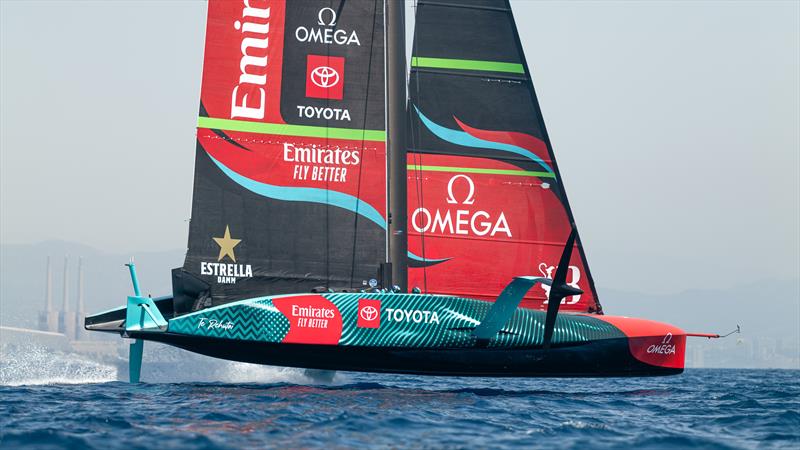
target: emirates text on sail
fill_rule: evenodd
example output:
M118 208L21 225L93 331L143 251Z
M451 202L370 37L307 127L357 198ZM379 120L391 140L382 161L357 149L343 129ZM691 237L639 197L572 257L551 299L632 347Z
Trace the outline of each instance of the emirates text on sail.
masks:
M314 146L306 147L300 147L290 143L284 143L283 160L290 163L306 163L304 164L295 164L293 170L293 179L298 180L335 182L346 182L347 168L341 166L358 165L361 160L360 151L343 149L338 147L332 148Z
M231 118L237 117L255 119L263 119L265 112L265 101L266 93L264 87L267 81L266 70L268 61L267 57L270 7L260 8L250 6L251 0L243 0L242 20L234 21L233 27L242 32L240 69L241 73L238 84L233 88L231 95ZM253 92L255 87L261 95L257 104L246 92ZM239 88L243 88L244 94L239 94ZM263 56L256 56L251 53L263 54Z

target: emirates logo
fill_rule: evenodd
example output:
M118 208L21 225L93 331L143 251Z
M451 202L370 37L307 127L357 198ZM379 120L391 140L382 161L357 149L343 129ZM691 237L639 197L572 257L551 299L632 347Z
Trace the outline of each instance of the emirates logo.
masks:
M337 85L340 80L340 76L338 72L331 67L325 66L320 66L313 69L311 73L311 81L318 87L325 89L331 88Z

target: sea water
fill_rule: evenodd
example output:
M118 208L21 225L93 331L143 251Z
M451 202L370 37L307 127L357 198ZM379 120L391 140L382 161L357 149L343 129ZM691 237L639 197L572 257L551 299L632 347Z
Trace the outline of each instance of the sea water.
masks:
M125 449L309 447L342 448L365 446L400 448L518 448L800 448L800 370L689 370L683 375L659 378L611 379L510 379L431 377L338 373L330 383L316 383L300 370L227 363L212 370L203 361L145 364L142 379L152 381L134 385L117 380L117 368L81 356L32 351L25 354L5 355L0 363L0 448L70 448Z

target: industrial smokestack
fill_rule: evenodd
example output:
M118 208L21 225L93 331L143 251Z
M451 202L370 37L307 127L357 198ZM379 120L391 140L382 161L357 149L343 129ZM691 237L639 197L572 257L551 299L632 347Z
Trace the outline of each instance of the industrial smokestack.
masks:
M78 263L78 295L77 306L76 311L81 314L85 313L84 312L84 278L82 258L81 256Z
M62 312L66 312L69 310L68 305L69 297L68 292L69 294L69 285L68 281L69 277L68 272L69 257L66 254L64 261L63 287L63 293Z
M39 331L56 332L58 328L58 314L53 310L52 293L52 268L50 255L47 257L46 276L45 307L39 316Z
M58 331L66 336L71 340L75 338L75 314L69 311L69 265L69 257L65 255L63 285L63 295L62 310L59 315L59 326Z
M85 337L84 328L85 308L84 301L84 276L82 258L79 256L78 267L78 282L77 304L75 318L75 340L81 340Z
M47 257L46 278L46 299L45 312L49 313L53 311L52 298L52 273L51 260L50 256Z

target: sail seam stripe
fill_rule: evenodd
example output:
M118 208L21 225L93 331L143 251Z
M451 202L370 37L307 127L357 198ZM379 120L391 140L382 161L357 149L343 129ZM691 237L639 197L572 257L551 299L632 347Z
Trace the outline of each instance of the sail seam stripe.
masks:
M550 178L555 178L555 175L551 173L538 171L513 170L503 169L490 169L482 168L460 167L440 166L418 165L408 164L407 169L426 171L447 172L477 173L479 174L496 174L501 175L524 176L539 177Z
M486 71L468 71L460 69L445 69L425 67L415 67L410 67L410 72L417 73L452 76L485 78L488 76ZM530 79L524 74L517 74L509 72L492 72L492 79L513 81L520 82L524 82Z
M526 239L504 239L494 237L492 241L499 244L530 245L536 245L558 247L563 248L564 242L551 242ZM430 237L442 239L460 240L483 241L485 242L490 239L480 237L473 237L461 235L455 236L456 235L434 234L430 232L426 232L425 235ZM413 231L409 231L408 236L421 236L422 233Z
M262 134L340 139L386 142L385 131L379 130L333 128L299 125L253 122L226 119L205 117L198 117L197 124L198 128L216 129L230 131L246 132Z
M479 71L502 72L509 73L524 74L525 70L523 65L518 63L501 62L480 60L456 59L424 57L414 56L411 61L412 67L436 68L441 69L474 70Z
M426 5L432 6L449 7L465 9L473 9L494 11L501 12L510 12L511 10L507 8L493 7L489 6L473 5L467 5L448 2L428 1L421 0L417 2L417 6L421 6Z

